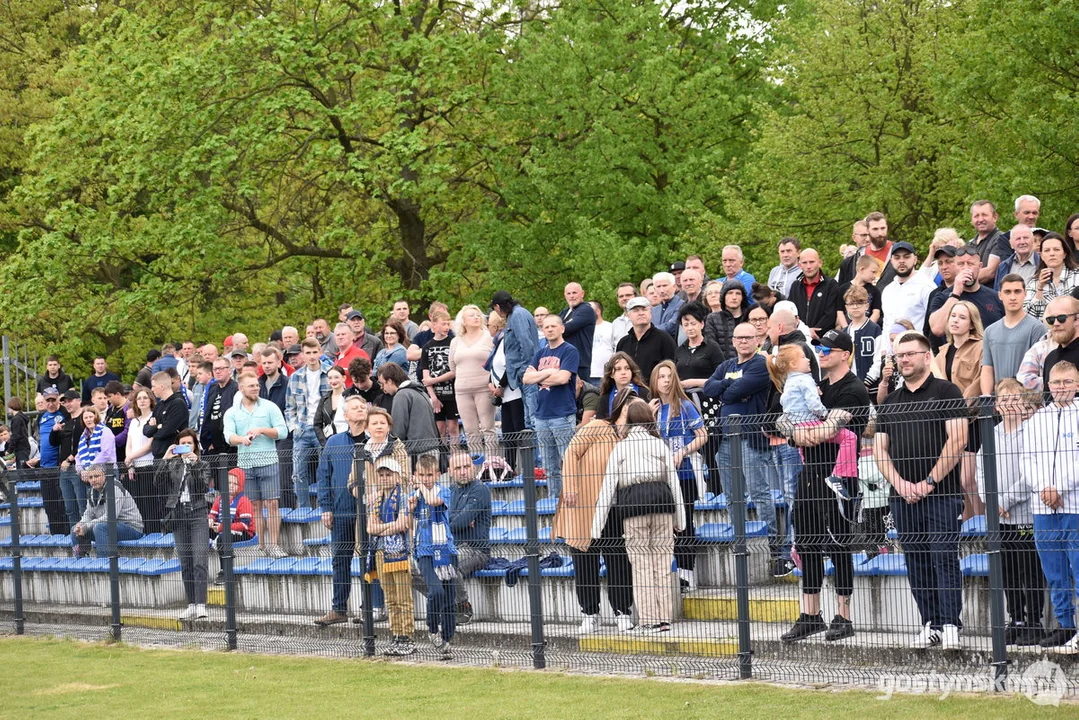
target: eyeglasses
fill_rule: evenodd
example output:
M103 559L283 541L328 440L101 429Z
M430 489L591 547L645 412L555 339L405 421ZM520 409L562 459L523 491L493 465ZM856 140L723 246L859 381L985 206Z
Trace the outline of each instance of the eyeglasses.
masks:
M1070 314L1062 314L1051 316L1046 316L1044 319L1046 323L1050 326L1057 324L1063 324L1070 318L1075 316L1077 314L1074 313Z
M756 336L733 336L733 340L737 341L741 341L750 342L756 340Z
M1065 388L1072 387L1076 385L1076 381L1071 379L1064 379L1060 380L1052 380L1047 384L1051 387L1061 388Z
M914 351L899 353L894 354L896 359L903 360L910 359L920 355L927 354L929 351L922 350L924 351Z
M760 324L767 323L768 318L766 317L764 318L751 319L748 321L752 324Z
M865 301L854 301L852 302L847 302L846 305L848 307L856 307L865 306L869 303Z
M829 347L820 346L816 346L815 350L819 354L823 356L828 356L832 352L833 348Z

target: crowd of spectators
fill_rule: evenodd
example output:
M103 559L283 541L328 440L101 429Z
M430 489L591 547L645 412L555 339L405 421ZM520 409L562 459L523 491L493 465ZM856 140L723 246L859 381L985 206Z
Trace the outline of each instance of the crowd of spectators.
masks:
M914 644L959 647L961 591L957 546L960 522L985 513L981 441L971 410L979 397L996 394L1001 446L1022 461L998 466L999 483L1012 497L1000 502L1010 580L1026 590L1008 595L1010 640L1077 650L1072 596L1079 571L1079 482L1071 437L1079 355L1079 213L1058 233L1039 228L1040 201L1026 194L1014 202L1015 225L1002 232L993 202L973 202L968 241L952 227L938 230L930 242L891 239L887 218L877 211L856 222L838 268L825 269L818 251L789 236L777 241L777 265L748 269L740 246L722 247L720 275L710 278L702 255L689 255L647 278L588 293L576 280L565 284L563 309L528 309L508 291L497 291L486 309L433 302L421 324L403 299L369 329L364 311L344 303L335 324L316 318L301 332L289 325L254 345L239 331L218 346L187 341L151 349L129 388L99 356L80 389L52 356L38 382L38 415L29 422L18 399L9 400L10 425L0 429L0 441L16 467L41 467L46 510L52 532L72 532L74 552L85 552L101 510L101 476L118 471L117 497L130 534L174 528L192 565L203 568L205 528L218 532L188 468L195 462L212 478L239 467L261 551L280 559L280 507L317 508L332 536L334 605L319 624L346 622L358 521L375 541L366 564L381 586L399 654L413 651L405 623L414 584L428 594L431 641L444 649L472 611L462 579L490 560L491 497L482 481L500 467L519 472L521 430L532 429L550 497L558 501L554 532L571 546L585 633L597 630L600 557L607 567L609 598L622 632L669 632L670 602L659 593L667 555L675 558L683 591L695 590L693 501L730 487L735 455L742 457L747 492L767 530L775 577L802 570L803 613L784 640L792 642L822 631L830 641L851 636L853 528L862 524L863 457L875 457L874 478L891 486L891 504L879 514L871 555L893 551L882 530L897 529L924 627ZM826 555L835 567L838 614L827 624L821 616L819 599ZM204 615L205 570L191 573L185 619ZM1034 598L1048 579L1059 628L1046 631ZM780 489L793 519L782 534L771 490ZM362 483L352 467L356 452L366 457Z

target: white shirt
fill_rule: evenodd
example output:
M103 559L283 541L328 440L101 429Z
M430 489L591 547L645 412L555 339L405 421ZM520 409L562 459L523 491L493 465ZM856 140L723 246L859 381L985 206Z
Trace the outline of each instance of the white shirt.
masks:
M924 274L919 272L914 272L904 281L897 277L882 290L881 295L883 314L882 330L886 348L890 350L890 343L887 339L892 326L898 321L904 319L908 320L913 324L915 331L922 332L925 320L929 296L935 288L931 281L927 280Z
M313 420L317 412L319 403L321 399L319 392L321 376L321 369L313 371L309 369L304 369L307 374L306 379L306 398L308 409L308 416ZM241 394L237 393L238 398Z
M590 377L595 378L603 378L604 368L608 360L615 353L613 337L614 325L610 322L604 321L595 325L594 331Z

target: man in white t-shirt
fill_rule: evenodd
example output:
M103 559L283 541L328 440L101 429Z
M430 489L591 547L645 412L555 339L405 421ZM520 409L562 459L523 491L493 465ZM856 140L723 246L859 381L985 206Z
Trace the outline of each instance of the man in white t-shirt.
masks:
M917 272L918 258L914 247L906 242L893 243L890 261L895 274L894 280L881 290L884 333L881 338L887 342L888 332L899 320L905 319L910 321L916 329L923 327L928 306L928 299L934 288L932 282L926 279L923 273Z
M293 488L296 495L296 509L313 507L309 489L312 481L312 462L321 448L314 427L314 421L320 399L330 391L326 373L321 364L322 346L316 338L306 338L301 345L304 366L290 375L286 400L285 417L288 433L293 439Z
M603 308L601 302L593 300L589 302L595 312L596 322L594 329L591 361L590 366L591 371L590 378L599 379L603 377L603 371L607 361L614 354L614 345L612 341L614 328L612 323L603 319Z

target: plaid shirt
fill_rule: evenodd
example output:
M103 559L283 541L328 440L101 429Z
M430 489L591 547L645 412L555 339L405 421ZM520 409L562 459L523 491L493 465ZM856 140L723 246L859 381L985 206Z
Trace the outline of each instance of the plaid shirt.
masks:
M296 370L289 378L286 397L285 416L286 423L290 434L294 433L299 429L313 426L314 418L309 411L307 400L307 367L305 366ZM326 369L321 369L319 385L319 397L323 396L330 392Z

